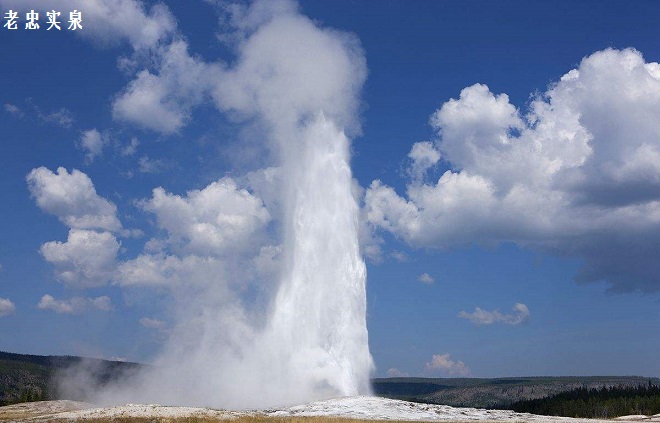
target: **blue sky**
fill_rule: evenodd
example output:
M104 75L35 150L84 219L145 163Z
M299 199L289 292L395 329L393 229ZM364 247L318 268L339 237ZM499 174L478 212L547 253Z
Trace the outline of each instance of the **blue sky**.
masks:
M361 241L368 266L368 330L377 376L407 374L412 376L625 375L660 376L659 348L660 306L660 126L660 46L657 41L658 2L507 2L301 1L297 8L318 27L351 33L359 41L369 74L359 92L359 115L354 117L352 169L359 186L364 226ZM258 181L274 159L261 130L213 95L217 74L237 63L237 44L253 29L229 25L220 1L141 2L0 0L0 12L38 6L62 11L63 22L75 7L83 11L82 31L0 30L0 192L0 299L0 350L37 354L69 354L151 361L168 334L172 294L162 283L139 283L139 257L189 254L200 242L167 218L171 212L195 214L199 206L187 192L204 189L227 177L264 204L240 203L235 190L226 195L252 221L246 228L232 227L223 254L248 242L269 245L279 236L276 214ZM268 275L268 263L254 274L240 295L258 302ZM160 263L160 278L184 271ZM110 13L103 4L129 12L125 21ZM174 194L184 198L187 208L175 212ZM163 187L161 203L152 190Z

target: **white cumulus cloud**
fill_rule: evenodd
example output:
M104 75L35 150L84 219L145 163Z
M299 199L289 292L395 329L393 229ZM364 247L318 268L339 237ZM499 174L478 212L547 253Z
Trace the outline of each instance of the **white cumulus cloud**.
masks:
M66 108L63 107L57 110L50 112L44 112L34 105L35 109L37 113L38 118L44 122L54 124L63 128L70 128L75 121L75 119L72 112Z
M167 134L176 132L187 124L191 116L192 108L202 102L210 89L213 74L216 70L216 66L207 64L189 54L187 42L179 40L167 46L160 47L158 54L160 63L153 71L146 69L139 72L136 77L115 99L112 106L113 117L118 120L128 121L152 130Z
M606 49L584 58L577 69L573 69L533 101L525 115L510 103L507 94L493 94L486 85L477 84L463 89L459 98L447 101L430 118L438 134L436 145L416 144L411 152L411 178L403 196L379 180L372 183L365 195L365 212L371 226L390 232L414 246L444 248L473 243L493 245L502 242L513 242L521 246L583 259L584 265L576 277L579 282L608 281L613 291L633 291L652 292L660 290L660 263L655 255L660 248L660 120L660 64L645 61L640 52L633 49L620 50ZM427 153L436 149L450 168L435 181L421 183L416 176L427 166L413 159L420 156L432 164L436 156Z
M115 267L115 261L120 245L112 234L108 232L97 232L92 230L70 229L67 242L52 241L41 245L40 252L46 261L54 265L56 278L66 285L72 287L82 288L103 286L112 280Z
M49 294L45 294L36 307L42 310L49 310L59 314L80 314L92 309L103 311L109 311L113 309L110 297L104 296L90 298L76 297L64 300L60 300L56 299Z
M138 145L140 144L138 139L136 137L132 137L129 143L125 145L120 148L120 152L122 156L131 156L135 154L137 150Z
M202 190L192 190L181 196L169 193L162 188L153 189L153 198L141 202L142 208L155 214L160 227L168 232L171 242L188 252L201 255L218 255L228 252L240 251L254 244L271 217L261 200L244 189L239 188L233 179L226 177L210 184Z
M91 180L86 174L75 169L70 173L63 167L58 168L56 174L43 166L32 170L27 176L29 190L42 210L57 217L63 223L73 229L93 229L113 231L121 230L121 224L116 214L117 210L113 203L98 195Z
M435 280L432 276L427 273L423 273L418 277L418 281L419 281L425 284L432 284L436 281Z
M220 281L225 274L225 267L222 261L212 258L189 255L183 257L161 254L142 254L134 259L123 262L118 265L117 271L116 282L123 286L174 286L211 280L215 278Z
M411 161L409 172L410 176L416 181L419 181L423 179L427 171L434 166L440 161L441 154L431 142L425 141L423 142L419 142L414 144L408 156Z
M400 371L398 368L389 368L387 371L388 378L389 377L409 377L409 374L405 372Z
M460 312L458 316L465 319L469 320L477 325L490 325L496 323L502 323L512 325L519 325L527 322L531 316L528 307L524 304L520 303L516 303L513 308L513 314L502 314L499 310L489 311L476 307L474 312L470 313L463 311Z
M89 163L93 162L95 158L102 155L103 149L105 142L104 138L98 130L94 128L83 132L79 143L80 147L86 152L86 162Z
M425 369L429 372L434 372L438 371L453 376L466 376L470 374L470 369L461 361L453 361L450 354L446 353L441 355L433 354L431 361L425 364Z
M172 165L171 164L159 159L152 159L145 155L139 159L138 164L138 168L139 172L144 173L149 173L154 174L162 172Z
M10 315L14 313L16 309L15 304L10 300L6 298L0 298L0 317Z

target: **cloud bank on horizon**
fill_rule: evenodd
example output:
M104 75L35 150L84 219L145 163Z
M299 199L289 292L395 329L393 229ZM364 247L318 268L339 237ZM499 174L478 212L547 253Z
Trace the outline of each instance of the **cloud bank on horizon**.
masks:
M451 376L457 376L464 377L470 375L470 368L461 361L453 360L450 354L446 353L447 354L433 354L431 361L425 364L425 368L427 372L433 372L442 371Z

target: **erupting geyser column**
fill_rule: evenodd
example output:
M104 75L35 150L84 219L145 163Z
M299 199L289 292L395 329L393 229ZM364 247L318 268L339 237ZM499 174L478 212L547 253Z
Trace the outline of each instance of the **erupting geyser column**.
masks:
M368 345L366 321L366 269L360 253L358 236L359 208L352 191L353 181L350 166L350 135L360 133L359 115L360 95L367 71L363 50L354 35L321 27L295 10L278 8L275 15L256 29L241 46L238 64L224 78L218 98L224 108L256 117L278 157L282 236L283 272L262 333L257 334L252 354L266 380L259 387L263 404L291 404L332 397L370 393L369 377L373 367ZM254 4L252 11L261 11L273 3Z
M349 162L350 156L349 139L332 122L320 113L300 129L299 138L286 147L284 173L287 178L285 192L285 271L275 303L270 328L271 334L279 336L285 348L281 357L289 383L309 393L314 391L318 397L369 394L369 373L372 367L366 324L366 268L359 251L358 236L359 209L351 190L352 180Z

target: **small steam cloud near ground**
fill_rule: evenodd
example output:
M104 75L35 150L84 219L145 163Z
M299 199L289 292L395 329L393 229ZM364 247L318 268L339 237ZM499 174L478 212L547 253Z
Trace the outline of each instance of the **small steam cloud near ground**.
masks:
M248 7L233 7L231 22L239 39L234 66L203 63L194 58L190 64L206 79L208 93L222 112L258 124L275 152L278 179L274 184L279 210L269 211L280 218L282 238L279 250L280 269L278 286L268 291L267 308L246 304L239 293L245 283L216 270L219 258L201 258L189 253L197 248L217 248L213 245L187 243L188 255L167 258L149 253L120 265L119 272L125 286L140 278L158 282L164 267L171 273L183 268L190 269L191 280L179 280L171 287L175 317L168 338L154 365L116 382L106 380L104 386L93 386L95 369L85 366L69 371L60 386L64 393L83 388L94 393L89 400L100 404L149 403L207 406L238 409L301 403L336 396L368 394L372 360L369 350L366 323L366 270L358 244L359 208L352 191L349 136L360 132L357 114L360 91L366 76L366 62L358 41L351 35L320 27L298 12L294 2L257 2ZM161 190L141 206L157 214L160 225L185 238L188 232L170 227L161 207L168 201L179 204L207 194L206 190L189 192L185 200ZM257 225L266 225L271 213L260 211L261 200L227 183L213 189L232 192L255 211ZM138 79L123 95L124 103L137 94ZM245 268L245 281L254 276ZM240 220L244 216L236 212L232 218Z

